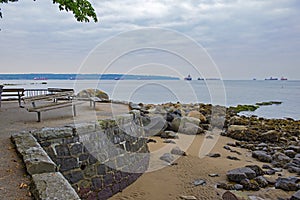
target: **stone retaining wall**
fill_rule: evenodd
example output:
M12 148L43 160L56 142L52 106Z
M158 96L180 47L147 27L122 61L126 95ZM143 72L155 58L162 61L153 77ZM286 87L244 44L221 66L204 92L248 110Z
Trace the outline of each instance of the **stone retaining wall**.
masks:
M147 141L144 137L141 121L138 115L129 114L117 117L115 120L103 120L97 123L73 125L60 128L46 128L30 133L24 133L13 137L15 141L22 135L33 135L32 139L37 140L43 151L47 153L46 155L52 164L48 173L53 172L53 166L65 177L80 197L82 199L106 199L121 191L136 180L147 169L149 160L149 152L147 146ZM25 147L20 147L16 144L19 150ZM37 170L38 175L42 170ZM39 165L37 165L36 169L39 169Z

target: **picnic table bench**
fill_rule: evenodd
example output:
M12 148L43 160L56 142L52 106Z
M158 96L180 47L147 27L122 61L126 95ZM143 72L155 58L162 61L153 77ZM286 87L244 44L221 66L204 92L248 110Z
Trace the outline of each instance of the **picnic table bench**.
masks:
M0 91L0 106L1 108L1 103L2 97L18 97L18 102L20 107L21 105L21 99L24 95L24 90L25 92L24 88L3 88L2 90L2 94Z
M110 100L104 99L97 97L94 96L90 97L76 97L75 99L79 101L89 101L90 103L90 107L94 107L92 108L96 109L96 104L97 102L102 103L108 103L112 101Z
M68 91L60 92L47 94L28 97L23 97L22 99L24 102L24 106L27 110L29 112L37 112L38 122L42 121L41 120L41 112L57 109L65 107L72 106L74 115L76 116L76 110L75 105L77 104L73 102L73 97L74 93L73 89Z

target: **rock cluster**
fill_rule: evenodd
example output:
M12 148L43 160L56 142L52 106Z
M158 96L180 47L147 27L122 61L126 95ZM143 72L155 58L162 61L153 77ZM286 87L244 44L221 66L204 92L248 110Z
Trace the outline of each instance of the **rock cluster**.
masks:
M147 104L149 105L140 104L135 107L142 112L144 128L147 136L160 136L168 143L177 143L173 140L178 138L177 132L190 135L202 134L209 130L216 128L222 130L221 135L229 137L238 140L234 143L227 144L224 149L241 156L241 153L231 148L232 147L246 148L252 152L252 157L259 161L267 163L261 168L255 165L251 165L241 168L230 170L227 174L228 180L233 183L221 183L218 187L228 190L258 190L265 187L272 186L278 189L299 191L299 179L294 177L281 177L276 180L268 177L285 169L300 176L300 122L289 118L285 119L267 119L254 116L247 117L239 115L239 112L258 109L258 105L251 106L251 105L232 107L214 106L210 104L192 104L167 103L159 105ZM173 155L170 153L161 157L165 161L171 163ZM206 156L214 158L222 156L217 153L211 153ZM239 158L229 155L227 159L238 161ZM292 199L299 199L299 192L293 195ZM206 138L213 139L214 135L207 135Z
M223 132L223 135L233 138L239 141L234 145L244 148L246 148L252 151L252 157L262 162L271 163L275 167L283 168L287 170L292 173L296 173L300 176L300 122L289 119L290 120L278 119L266 119L254 117L247 117L233 116L227 120L228 124L228 128Z
M149 104L134 104L130 103L130 110L138 110L142 112L143 120L143 124L146 135L151 136L160 136L163 138L174 139L176 133L181 133L189 135L193 135L202 134L206 131L215 128L223 129L224 125L226 113L226 108L222 106L215 106L203 104L191 104L169 103L159 105Z
M256 191L269 186L275 186L276 189L281 189L287 191L296 191L300 189L300 178L294 177L289 177L285 178L279 177L275 182L268 178L268 176L266 172L258 166L256 165L248 165L246 166L241 168L237 168L229 171L227 173L227 179L231 182L229 183L221 183L217 185L219 189L220 188L228 190L251 190Z

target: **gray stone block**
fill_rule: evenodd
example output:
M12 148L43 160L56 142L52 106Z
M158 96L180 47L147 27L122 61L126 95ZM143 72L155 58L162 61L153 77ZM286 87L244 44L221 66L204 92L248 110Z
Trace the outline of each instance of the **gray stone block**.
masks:
M27 172L32 175L32 174L36 174L50 172L55 172L57 167L56 165L47 154L34 137L29 133L19 133L21 134L14 135L12 136L12 140L13 140L17 148L17 150L22 156L24 162L26 166Z
M22 132L24 133L20 133L12 135L11 138L12 140L15 144L19 153L22 155L28 148L33 147L40 147L39 143L37 141L31 134L27 132Z
M75 191L68 182L62 175L61 173L57 172L53 173L49 173L37 174L32 176L33 182L32 193L36 200L50 200L54 199L61 200L81 200Z
M77 124L66 126L69 127L73 128L74 131L75 129L75 133L79 135L82 134L86 133L95 132L96 130L96 123L79 123L81 124Z
M62 138L72 137L73 135L73 128L69 127L65 127L61 128L43 128L42 130L34 131L32 134L40 140L42 141L44 140L48 140Z
M26 166L27 172L32 175L35 174L37 174L49 172L55 172L57 168L56 164L52 161L45 151L40 147L39 148L35 147L31 147L24 152L23 157L24 162Z

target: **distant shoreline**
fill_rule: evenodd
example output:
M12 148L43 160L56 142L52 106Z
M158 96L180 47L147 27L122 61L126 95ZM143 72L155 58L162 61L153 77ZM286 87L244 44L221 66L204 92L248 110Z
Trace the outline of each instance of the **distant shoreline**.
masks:
M138 75L118 74L0 74L0 80L44 80L42 81L49 80L181 80L177 77L168 76L150 75Z

